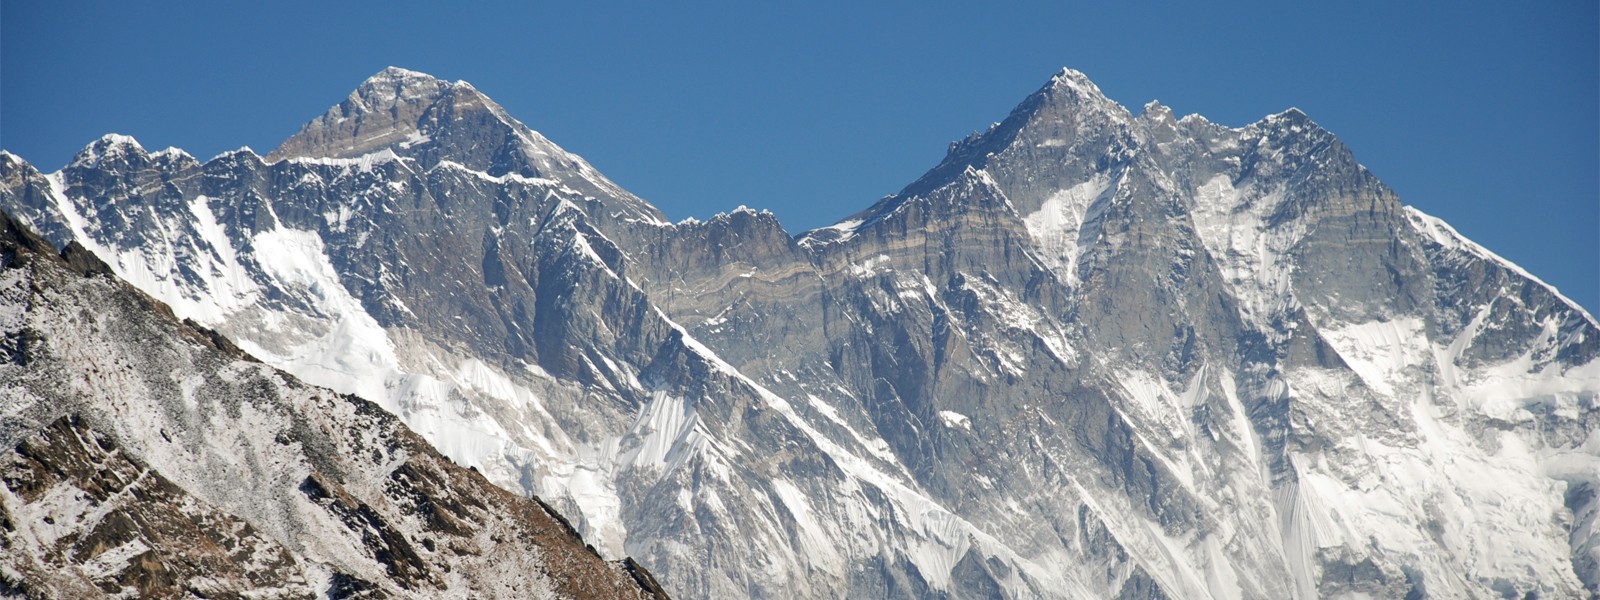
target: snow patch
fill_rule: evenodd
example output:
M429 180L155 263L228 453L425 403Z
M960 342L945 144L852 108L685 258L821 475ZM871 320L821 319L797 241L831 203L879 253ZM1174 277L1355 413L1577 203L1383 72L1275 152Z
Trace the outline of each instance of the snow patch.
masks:
M1411 379L1405 375L1408 368L1426 363L1431 356L1431 350L1422 319L1415 317L1348 325L1335 328L1322 328L1323 337L1370 389L1389 397L1397 397L1396 384Z
M285 159L288 163L337 167L347 173L353 170L360 173L371 173L380 165L391 163L402 163L411 159L397 155L392 149L387 147L378 151L350 158L306 157L296 157Z
M1085 247L1094 240L1083 240L1084 228L1101 216L1090 209L1113 194L1121 180L1120 174L1115 181L1105 173L1097 173L1088 180L1052 194L1037 210L1023 218L1024 225L1038 246L1041 259L1068 285L1074 287L1079 283L1077 265Z
M972 427L970 419L965 415L954 411L942 410L938 413L941 420L947 427L964 429L970 431Z
M256 235L252 240L256 262L279 289L299 295L332 321L332 326L319 337L280 354L258 347L247 349L271 355L271 362L313 384L351 392L374 401L387 398L385 381L400 370L393 346L385 332L344 287L323 248L321 238L314 232L279 227Z

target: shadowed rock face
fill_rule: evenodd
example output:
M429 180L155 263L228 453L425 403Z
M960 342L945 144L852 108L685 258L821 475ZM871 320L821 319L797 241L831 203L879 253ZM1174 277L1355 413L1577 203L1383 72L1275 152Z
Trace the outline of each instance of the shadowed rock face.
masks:
M393 68L377 75L266 158L237 151L201 164L178 152L147 153L129 138L106 137L52 175L0 153L0 204L60 246L75 240L116 273L253 354L306 380L370 398L454 459L509 489L548 497L606 557L636 556L677 593L691 597L1236 597L1578 595L1596 590L1594 405L1600 392L1600 331L1591 317L1547 286L1400 201L1334 136L1295 109L1234 129L1152 103L1135 116L1075 71L1064 70L992 128L961 141L925 176L836 225L791 237L772 215L745 209L676 225L511 117L472 87ZM345 521L366 522L360 507L317 492Z
M213 332L179 322L158 302L114 279L96 259L67 260L8 216L0 216L0 306L5 306L0 433L7 450L0 459L0 578L7 590L28 597L203 596L340 597L436 597L445 593L480 597L665 598L647 571L632 563L607 563L592 551L566 521L540 502L511 494L441 456L392 416L364 400L310 387L245 357Z

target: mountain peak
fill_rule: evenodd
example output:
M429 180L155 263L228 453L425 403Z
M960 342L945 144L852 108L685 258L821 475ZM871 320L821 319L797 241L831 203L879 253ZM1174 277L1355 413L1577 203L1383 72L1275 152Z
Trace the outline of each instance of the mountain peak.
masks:
M1082 72L1068 67L1064 67L1053 76L1046 87L1050 89L1060 89L1065 88L1083 92L1087 92L1097 95L1103 95L1100 89Z
M95 145L132 147L136 148L143 149L142 145L133 137L124 134L112 133L108 133L98 139Z
M983 168L990 159L1015 143L1019 136L1034 137L1041 147L1064 151L1085 144L1084 139L1104 140L1126 126L1133 118L1127 108L1109 98L1083 72L1064 67L1050 78L1048 82L1017 105L1003 121L952 144L942 162L897 194L905 196L926 192L950 181L969 166ZM1087 145L1102 146L1099 141Z
M500 105L465 81L448 82L428 74L390 66L366 79L343 101L307 124L265 158L269 162L296 159L350 159L387 151L417 161L425 170L446 161L494 178L512 173L526 177L556 180L586 196L613 198L627 206L630 217L649 222L660 222L659 212L604 177L583 159L568 152L509 115Z
M1063 68L1042 88L1031 99L1017 108L1021 110L1032 106L1035 110L1048 107L1058 111L1065 109L1077 113L1087 110L1114 116L1129 116L1127 109L1109 98L1097 85L1081 72L1070 68Z
M322 116L306 124L268 156L269 162L290 158L348 158L363 155L413 138L418 134L419 122L424 112L436 103L452 94L455 85L426 74L396 67L389 67L365 79L342 103L331 108Z
M1175 124L1176 120L1175 116L1171 108L1163 104L1157 100L1151 100L1144 105L1139 115L1140 120L1147 122L1153 122L1171 124Z
M1270 138L1307 141L1337 140L1336 136L1324 128L1299 108L1292 107L1278 113L1269 115L1243 129L1258 131Z
M391 65L387 67L370 77L368 81L384 79L407 79L430 80L438 81L438 78L426 73Z
M439 99L457 84L442 80L426 73L390 66L366 79L351 95L349 99L356 107L372 110L381 110L391 108L396 104L411 101Z
M79 167L96 167L107 161L121 160L128 156L142 156L148 154L139 142L131 136L121 134L111 133L102 136L79 151L69 165Z
M1292 107L1275 114L1269 115L1263 119L1263 123L1270 124L1286 123L1297 124L1315 124L1305 112L1297 107Z

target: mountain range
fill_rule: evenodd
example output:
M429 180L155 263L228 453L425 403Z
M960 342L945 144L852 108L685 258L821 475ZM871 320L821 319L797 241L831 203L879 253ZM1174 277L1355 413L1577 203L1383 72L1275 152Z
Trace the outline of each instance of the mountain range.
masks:
M902 190L827 228L790 235L771 213L740 209L677 224L466 84L396 68L381 71L266 156L244 148L202 162L179 150L145 151L134 139L108 134L52 174L0 152L0 207L95 282L53 283L68 276L9 267L5 347L12 364L0 368L7 445L20 457L60 448L63 440L112 440L137 452L119 469L162 473L153 489L216 506L197 528L331 579L333 571L375 586L383 559L334 564L349 529L301 521L307 506L369 506L407 540L409 496L396 496L386 480L463 480L437 493L464 501L498 494L462 472L474 471L509 493L467 536L512 526L514 511L565 516L603 558L587 581L642 581L634 559L677 597L1575 597L1600 592L1600 324L1540 280L1410 206L1357 162L1349 147L1295 108L1239 128L1151 104L1136 115L1066 68L1017 106L1003 121L951 145L944 160ZM261 430L316 429L304 455L267 477L254 468L202 468L234 446L270 454ZM71 506L6 500L8 524L42 513L79 518ZM98 442L72 447L74 462L110 460ZM113 555L85 581L134 568ZM52 481L36 470L6 477L36 489ZM5 576L52 586L37 573L9 564ZM371 447L429 457L420 468ZM45 544L7 527L6 544ZM434 551L415 553L441 583ZM117 324L159 322L161 335ZM489 550L522 561L526 549Z

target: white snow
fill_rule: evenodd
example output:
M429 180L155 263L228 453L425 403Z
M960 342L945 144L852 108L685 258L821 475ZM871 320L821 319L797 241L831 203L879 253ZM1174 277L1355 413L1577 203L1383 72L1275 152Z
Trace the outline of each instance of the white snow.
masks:
M238 254L225 230L217 221L209 206L209 198L200 194L190 204L190 209L195 218L194 227L208 252L199 252L201 265L194 265L202 278L206 297L180 310L200 322L211 325L219 324L226 316L253 304L258 298L259 290L247 271L239 262Z
M849 267L851 274L859 278L865 278L877 274L879 268L889 263L890 257L886 255L880 254L857 263L853 263Z
M639 444L633 456L632 465L636 467L649 467L661 470L671 470L707 444L705 434L697 431L701 426L698 414L686 400L657 391L653 394L651 402L645 405L630 433L639 438Z
M576 191L562 187L558 181L546 178L525 176L517 173L509 173L499 176L493 176L483 171L472 169L455 161L447 160L441 160L433 169L447 169L461 172L492 183L501 184L509 182L513 182L526 185L559 188L570 195L576 195Z
M398 360L384 330L346 290L323 248L321 239L316 233L279 227L256 235L252 240L257 264L278 289L298 294L332 321L331 328L315 339L282 352L273 352L245 340L252 351L313 384L347 391L375 400L386 398L386 380L398 372Z
M144 149L135 138L127 135L113 133L109 133L104 135L80 153L71 164L72 166L85 167L91 167L98 166L104 159L118 156L130 151L143 153Z
M1100 212L1091 212L1091 208L1105 201L1115 192L1123 176L1119 174L1115 181L1104 173L1096 173L1091 179L1054 193L1034 212L1024 217L1024 224L1038 246L1041 258L1070 288L1078 285L1077 263L1087 244L1094 241L1083 239L1084 228L1099 218Z
M804 246L811 246L820 242L815 235L825 230L836 232L831 241L838 242L844 242L854 237L858 228L862 225L864 219L849 219L808 232L801 236L800 244Z
M1433 355L1424 330L1425 325L1421 318L1403 318L1392 321L1377 321L1321 330L1325 341L1334 347L1345 362L1374 391L1394 398L1397 394L1396 383L1408 380L1406 370L1412 366L1425 364Z
M400 148L405 149L416 145L423 144L431 141L431 137L419 130L414 130L407 135L407 137L397 144Z
M621 279L599 255L590 244L587 237L581 232L573 230L573 242L575 247L579 250L580 254L586 257L595 264L600 267L613 279Z
M887 463L899 466L898 459L893 453L887 442L880 437L866 438L844 420L835 407L815 395L807 394L808 399L813 407L820 414L844 429L856 442L874 456Z
M1269 226L1271 216L1282 201L1284 191L1280 188L1262 192L1250 189L1236 189L1229 174L1220 174L1198 187L1191 214L1197 234L1240 303L1241 316L1260 332L1272 332L1271 320L1297 306L1290 289L1294 267L1288 252L1306 232L1308 226L1304 219Z
M170 146L161 150L151 154L151 158L168 159L187 158L192 159L195 158L185 151L179 148Z
M836 575L843 575L845 571L845 560L839 553L837 544L828 533L828 529L819 522L810 502L805 493L789 481L780 477L772 480L772 488L796 524L797 532L792 541L797 552L825 572Z
M249 146L242 146L232 150L224 151L208 159L207 163L235 155L245 155L253 158L260 159L260 156Z
M970 431L972 428L971 421L967 416L957 412L948 410L942 410L938 413L941 420L947 427L964 429Z
M350 158L308 157L294 157L286 159L289 163L339 167L346 172L369 173L373 172L378 165L390 163L399 163L403 166L409 158L399 156L390 148L386 147L378 151Z
M1177 597L1235 597L1264 589L1252 564L1271 564L1296 594L1314 596L1320 550L1412 557L1425 569L1434 595L1471 596L1481 590L1469 578L1563 578L1561 482L1600 481L1600 433L1576 447L1546 446L1538 427L1541 413L1577 420L1600 387L1600 362L1567 369L1549 366L1558 324L1547 320L1533 351L1497 365L1467 367L1462 354L1492 321L1486 306L1458 336L1430 341L1424 317L1399 315L1362 323L1327 322L1293 335L1320 335L1351 371L1308 369L1262 376L1206 365L1185 383L1131 367L1100 365L1122 385L1111 409L1131 427L1136 449L1166 471L1209 512L1235 511L1213 530L1166 528L1088 476L1068 475L1078 495L1146 571ZM794 555L753 558L755 576L792 577L810 567L838 578L857 560L893 559L872 553L901 551L935 589L950 589L951 568L970 551L1019 566L1010 583L1024 576L1067 595L1092 596L1059 567L1080 556L984 532L992 523L953 514L916 483L844 390L795 405L758 382L785 380L747 376L656 309L692 353L760 400L755 410L773 410L839 472L773 476L769 491L730 474L733 459L756 463L744 440L714 438L699 409L725 398L684 398L658 391L611 423L568 433L573 407L561 405L562 383L529 362L507 373L465 351L408 349L402 330L384 331L345 288L317 233L280 227L256 234L237 248L203 196L191 201L192 232L177 221L156 223L166 243L138 249L98 245L98 215L82 215L57 174L50 176L52 197L75 238L110 261L119 274L205 324L225 324L242 347L308 381L376 399L459 463L475 466L501 485L571 501L581 516L578 525L606 556L621 556L630 543L618 481L659 482L686 516L704 509L725 517L731 504L762 506L748 534L780 538ZM1252 327L1275 335L1273 319L1294 310L1289 252L1307 229L1301 221L1269 225L1285 190L1238 183L1226 172L1201 182L1191 200L1195 230ZM1122 173L1100 173L1050 196L1022 221L1039 248L1039 260L1071 288L1104 207L1122 188ZM1010 333L1032 332L1063 365L1074 352L1057 316L1045 314L996 282L969 275L967 287ZM873 307L887 314L921 306L947 311L933 282L894 270L907 253L861 255L846 274L886 279L871 291ZM1285 449L1292 477L1274 480L1266 423L1259 433L1246 408L1285 399L1294 433L1321 437L1322 447ZM1007 337L973 341L969 349L985 366L1023 378L1041 357ZM1407 208L1412 227L1433 242L1539 280L1460 236L1441 221ZM489 174L443 160L437 166L487 183L537 185L572 198L579 193L550 178ZM352 159L293 159L352 175L403 159L388 149ZM517 130L525 151L542 165L574 159L536 133ZM643 392L635 373L607 356L582 356L587 367ZM618 278L584 232L573 231L572 249ZM972 432L974 418L953 410L937 410L938 421L951 430ZM842 241L853 237L864 221L854 218L814 231ZM182 255L195 250L198 282L173 278ZM1080 73L1068 70L1056 82L1082 93L1100 94ZM331 229L343 231L355 212L338 206L322 215ZM1062 497L1048 495L1005 504L1018 516ZM612 184L579 162L579 177L605 190ZM267 294L287 296L289 308L257 306ZM690 483L673 482L691 466L710 477ZM998 189L986 172L969 170L970 183ZM1587 520L1574 526L1573 539L1599 535ZM399 147L427 143L428 135L413 131ZM1390 418L1397 422L1362 430L1362 419ZM182 382L180 401L194 402L191 382ZM664 544L664 553L689 552L689 546ZM321 176L307 172L303 184L322 184ZM728 324L725 310L704 324ZM558 210L580 210L565 199ZM1043 148L1069 143L1052 137Z

